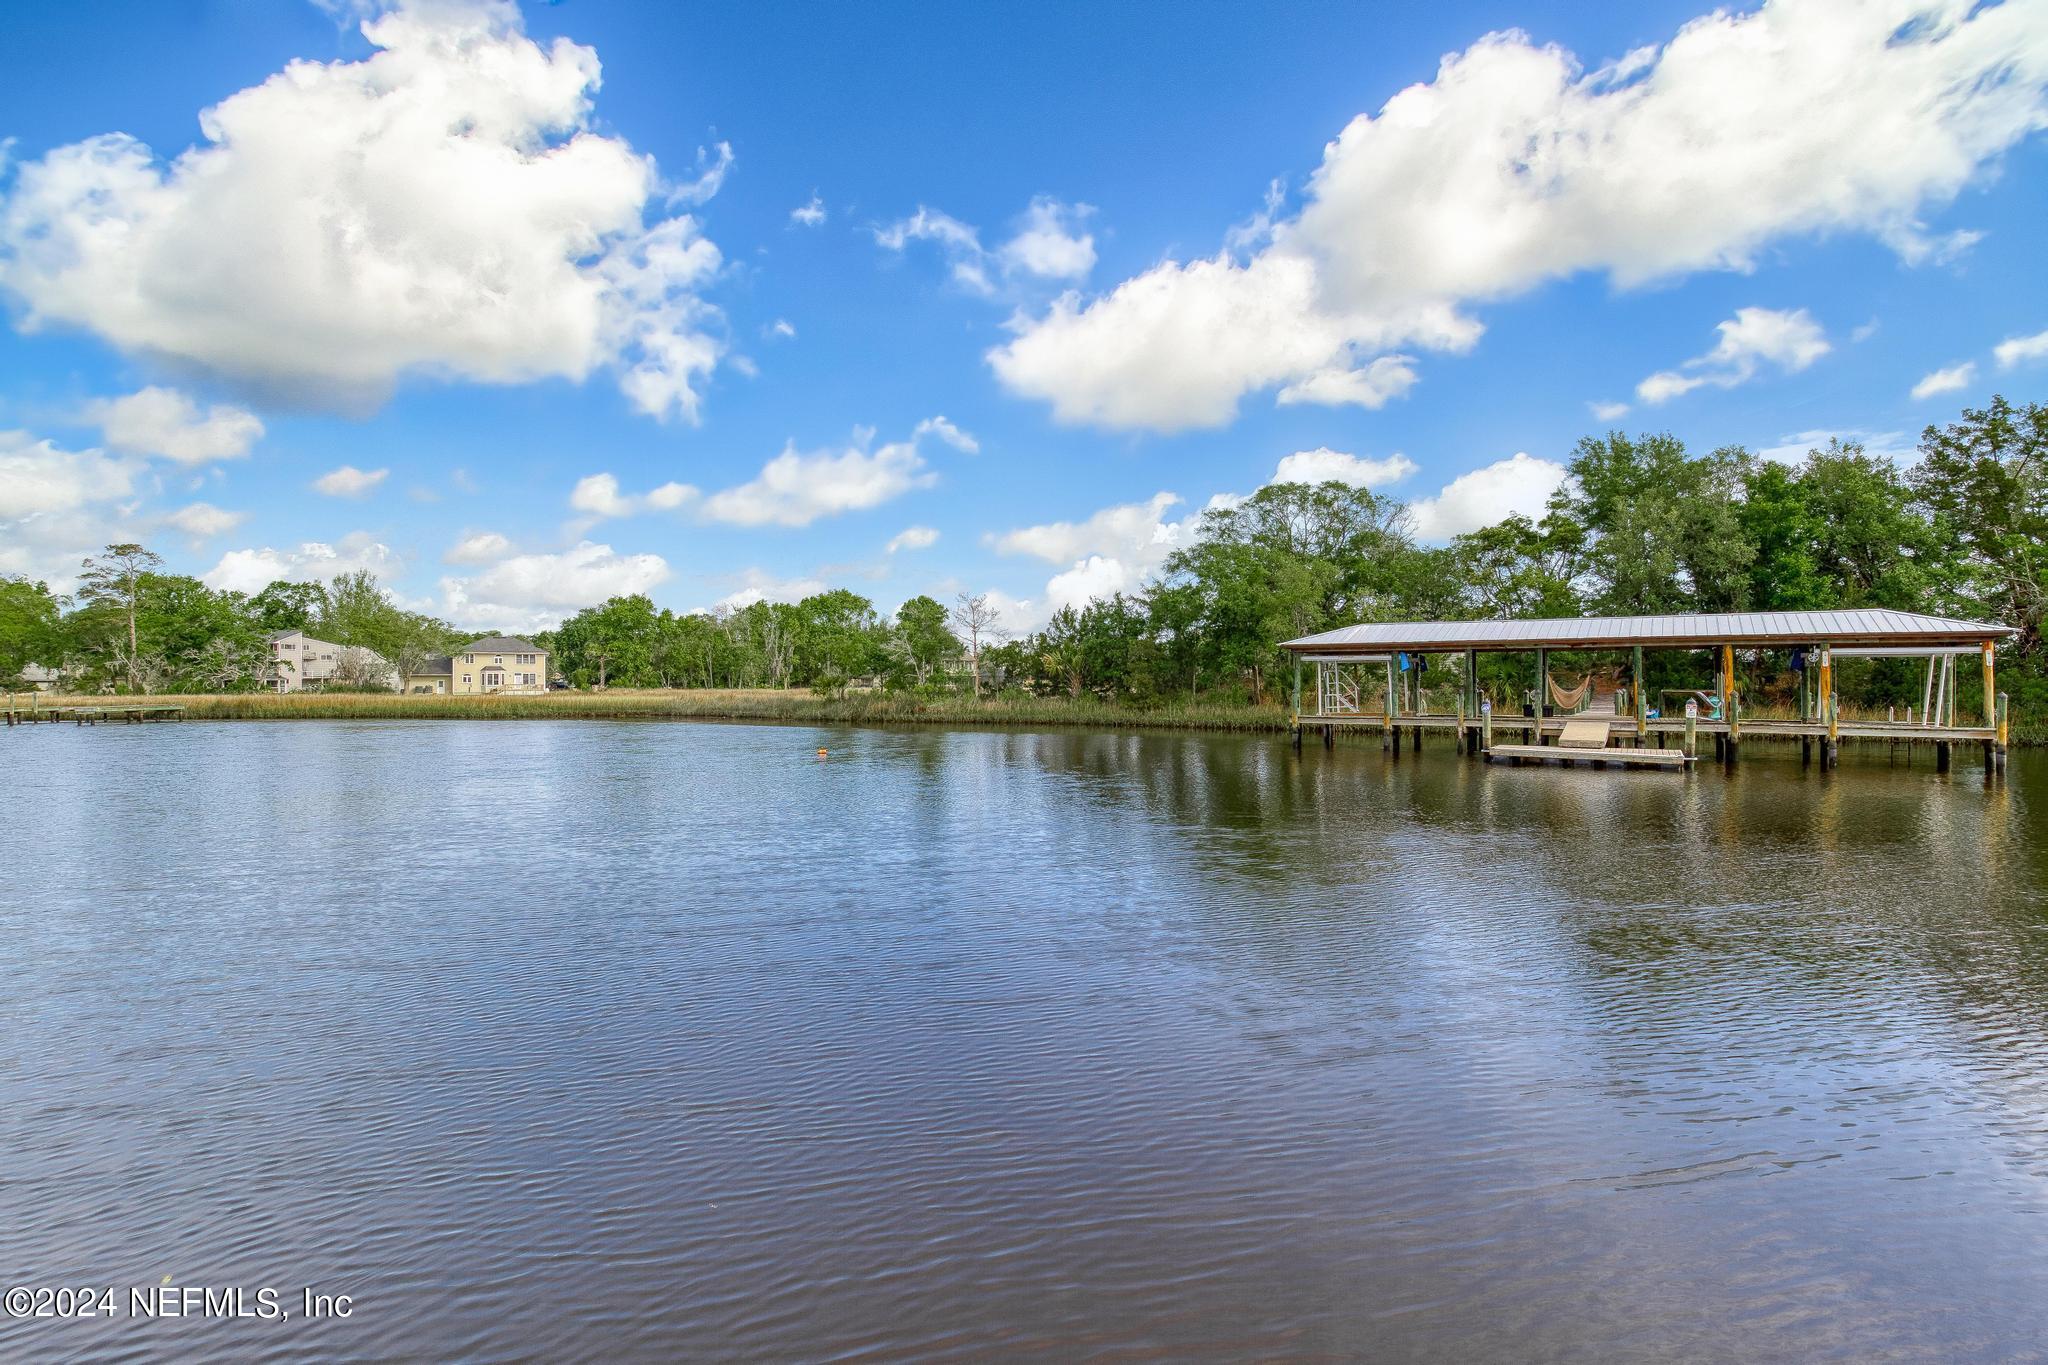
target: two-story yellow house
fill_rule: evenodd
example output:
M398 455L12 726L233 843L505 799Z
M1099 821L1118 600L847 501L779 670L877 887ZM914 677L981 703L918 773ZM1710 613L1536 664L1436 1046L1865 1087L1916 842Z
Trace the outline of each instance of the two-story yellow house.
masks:
M515 637L493 636L472 641L452 656L434 656L406 680L407 692L458 695L546 692L549 674L547 652L531 642Z

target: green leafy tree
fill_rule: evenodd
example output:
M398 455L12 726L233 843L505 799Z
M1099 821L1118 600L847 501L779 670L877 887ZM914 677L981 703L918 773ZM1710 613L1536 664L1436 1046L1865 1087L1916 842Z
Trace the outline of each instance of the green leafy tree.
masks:
M116 645L118 665L131 691L141 690L144 673L151 667L141 651L138 621L142 577L163 564L161 557L134 542L107 545L101 553L83 561L77 596L84 605L116 614L125 626L125 652Z
M610 686L649 686L658 681L654 660L661 635L661 615L646 595L615 596L599 606L583 610L562 623L552 636L558 665L564 676L581 685Z
M1514 514L1497 523L1454 538L1446 577L1458 588L1463 604L1458 614L1485 617L1561 617L1581 614L1581 607L1575 587L1577 534L1553 516L1539 526L1523 515Z
M871 601L848 590L838 589L808 597L795 605L799 623L796 647L796 666L798 679L824 691L842 688L852 679L880 671L884 663L883 632Z
M1587 582L1589 607L1604 614L1739 610L1746 606L1754 548L1742 531L1738 509L1751 456L1737 448L1727 448L1702 459L1689 458L1681 441L1667 433L1632 438L1615 431L1603 437L1582 439L1569 466L1571 477L1550 500L1551 516L1571 529L1560 528L1560 538L1572 541Z
M51 592L45 583L16 576L0 576L0 683L17 684L24 669L33 663L52 667L60 663L65 649L61 599Z
M920 688L928 686L939 669L961 652L961 645L950 629L948 609L935 599L921 594L908 600L898 608L895 621L895 653L913 685Z
M1961 550L1956 594L1967 611L2015 626L2020 631L2012 650L2019 660L2036 669L2042 661L2043 617L2048 608L2048 404L2014 405L1997 395L1985 409L1966 409L1961 420L1944 428L1929 425L1921 436L1921 460L1910 479L1920 503Z
M1084 688L1086 657L1081 615L1069 604L1054 613L1043 630L1035 638L1032 652L1039 668L1052 685L1072 698L1079 698Z
M288 630L310 630L331 610L325 586L316 582L305 583L275 580L253 597L250 604L259 626L266 632Z
M1085 685L1106 695L1128 695L1137 692L1149 654L1146 643L1148 620L1143 604L1119 593L1089 603L1080 614L1078 623Z

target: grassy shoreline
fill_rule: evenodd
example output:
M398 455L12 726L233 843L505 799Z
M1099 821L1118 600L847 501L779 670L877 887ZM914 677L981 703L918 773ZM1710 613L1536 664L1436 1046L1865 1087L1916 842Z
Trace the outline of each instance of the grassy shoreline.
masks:
M1285 705L1219 701L1178 701L1139 706L1105 702L1095 698L922 698L890 693L858 693L828 698L800 689L622 689L610 691L464 697L349 693L166 694L130 699L95 696L41 696L39 706L120 705L122 701L182 705L193 720L284 720L403 719L407 720L642 719L749 721L845 725L954 725L1284 733L1291 713ZM2016 745L2033 746L2048 742L2048 727L2015 717L2011 739ZM27 710L27 695L18 693L9 704ZM1761 710L1747 718L1766 719Z
M824 698L805 690L746 689L630 690L466 697L344 693L163 695L133 700L182 705L192 720L432 719L491 720L552 719L645 719L779 721L819 724L883 725L926 724L1132 728L1279 732L1287 729L1289 713L1283 706L1234 703L1181 702L1142 707L1116 705L1089 698L926 699L880 692ZM119 705L123 699L102 697L42 697L39 705Z

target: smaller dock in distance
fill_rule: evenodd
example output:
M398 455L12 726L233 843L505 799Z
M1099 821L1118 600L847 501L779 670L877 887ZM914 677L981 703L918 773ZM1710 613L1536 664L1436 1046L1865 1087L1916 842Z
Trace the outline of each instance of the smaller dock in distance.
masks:
M5 722L8 727L20 725L72 723L79 726L109 723L137 723L185 720L186 707L182 704L149 702L133 704L120 702L42 706L32 700L25 704L10 701L5 710Z
M1418 752L1425 730L1447 734L1461 753L1519 761L1561 761L1683 770L1709 744L1717 761L1734 764L1744 738L1798 742L1803 760L1835 768L1843 741L1933 747L1938 771L1948 771L1956 744L1982 745L1987 779L2004 773L2009 735L2009 700L1995 686L1996 647L2017 632L2001 625L1878 609L1820 611L1366 623L1286 641L1295 661L1291 733L1298 750L1305 732L1320 731L1327 747L1342 728L1378 731L1382 748L1398 755L1404 734ZM1851 659L1901 660L1914 670L1920 698L1884 716L1843 717L1836 687L1838 664ZM1739 659L1751 675L1791 676L1791 716L1748 716ZM1568 727L1581 716L1602 719L1610 735L1598 748L1560 744ZM1981 695L1963 701L1957 664L1967 659L1981 668ZM1561 654L1581 676L1571 687L1559 686L1551 667ZM1304 669L1313 667L1314 691L1303 694ZM1528 656L1523 663L1481 658L1502 655ZM1685 685L1659 688L1656 674Z

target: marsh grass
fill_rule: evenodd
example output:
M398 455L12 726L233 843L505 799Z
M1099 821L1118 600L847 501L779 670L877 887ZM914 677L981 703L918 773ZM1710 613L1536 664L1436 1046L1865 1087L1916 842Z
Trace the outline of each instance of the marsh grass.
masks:
M1267 732L1286 732L1291 711L1279 703L1256 705L1241 701L1175 701L1136 705L1060 697L928 698L877 692L825 698L804 689L616 689L604 692L562 692L529 695L439 696L357 693L162 695L133 699L98 696L42 696L39 706L120 705L122 701L183 705L193 720L386 719L693 719L865 725L966 725ZM2048 744L2048 719L2016 713L2011 727L2014 744ZM1744 720L1791 719L1793 707L1768 705L1743 709ZM1843 720L1884 719L1883 707L1843 707ZM1965 724L1978 723L1966 705L1959 719ZM12 706L27 709L26 693L13 696ZM1365 728L1359 734L1377 743L1378 730Z
M1127 706L1086 699L1018 697L933 699L886 693L859 693L830 698L799 690L613 690L601 693L567 692L527 695L446 696L346 693L266 693L158 696L148 702L182 704L191 720L383 719L684 719L783 721L818 724L891 725L923 724L1261 731L1285 731L1289 714L1282 706L1223 702L1172 702L1146 706ZM101 697L43 697L41 706L118 704L118 700Z

